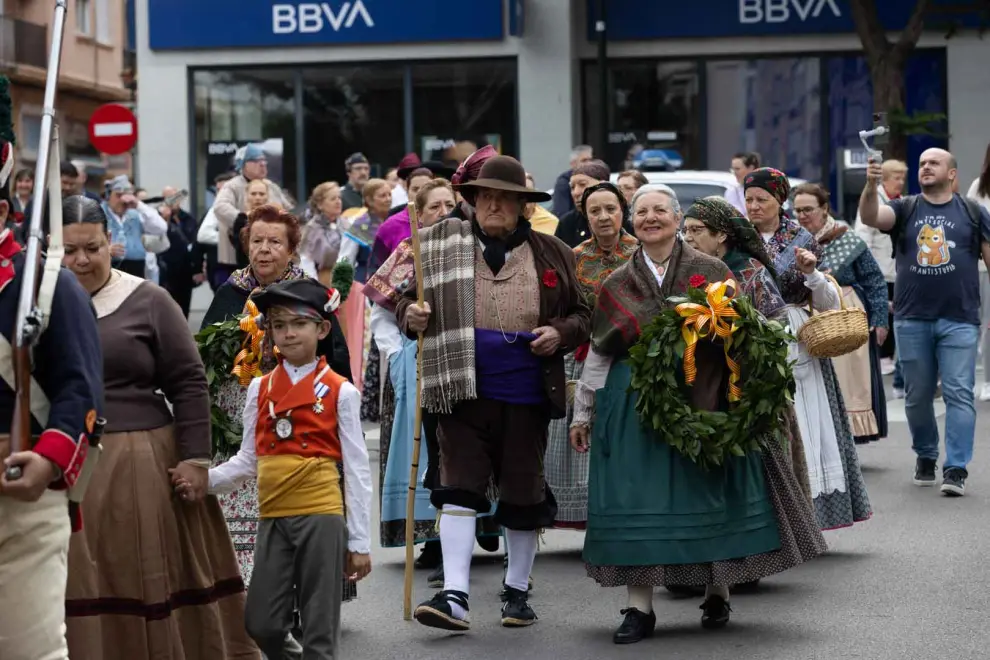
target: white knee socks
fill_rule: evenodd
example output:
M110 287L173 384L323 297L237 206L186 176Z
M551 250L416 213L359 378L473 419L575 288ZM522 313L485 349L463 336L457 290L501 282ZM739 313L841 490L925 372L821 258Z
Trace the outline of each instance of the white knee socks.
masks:
M440 536L443 560L444 576L444 590L453 590L469 594L470 568L476 532L476 511L447 503L443 508L440 523ZM458 618L466 618L466 613L458 604L450 603L454 614Z
M524 592L528 592L529 580L535 559L537 547L537 532L506 529L505 534L508 557L508 566L505 581L505 585Z
M628 607L637 609L645 614L648 614L653 611L653 586L627 586L628 598Z

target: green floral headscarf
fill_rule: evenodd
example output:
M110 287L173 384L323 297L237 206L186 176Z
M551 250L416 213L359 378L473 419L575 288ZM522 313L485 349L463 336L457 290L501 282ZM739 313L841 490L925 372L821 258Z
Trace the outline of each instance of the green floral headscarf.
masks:
M737 210L724 198L717 196L709 196L695 201L685 214L685 217L695 218L705 224L710 230L726 234L734 250L755 259L764 265L773 277L777 277L763 239L749 220L740 216Z

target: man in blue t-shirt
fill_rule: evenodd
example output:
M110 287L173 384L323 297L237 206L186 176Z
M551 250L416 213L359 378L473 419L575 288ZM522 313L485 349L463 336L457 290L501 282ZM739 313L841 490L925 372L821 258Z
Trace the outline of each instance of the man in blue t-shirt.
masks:
M975 367L979 337L980 290L978 261L981 257L990 265L990 214L952 191L957 174L955 157L943 149L928 149L920 156L918 178L923 193L890 201L886 206L878 203L877 186L883 175L880 163L869 164L868 181L860 199L859 210L863 223L891 235L896 265L894 296L894 328L904 375L906 394L906 414L917 457L914 484L933 487L939 450L938 430L933 401L940 374L946 410L945 455L941 492L950 496L963 496L968 463L972 458L976 417L974 401Z

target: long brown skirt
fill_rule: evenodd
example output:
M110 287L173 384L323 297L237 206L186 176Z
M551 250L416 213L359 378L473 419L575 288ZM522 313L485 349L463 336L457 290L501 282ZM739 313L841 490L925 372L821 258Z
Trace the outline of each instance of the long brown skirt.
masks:
M218 501L210 495L201 503L185 504L174 495L167 471L178 462L172 425L148 431L109 434L102 439L104 449L83 503L83 530L71 537L66 602L67 636L71 660L259 660L260 653L244 629L245 592L233 548Z

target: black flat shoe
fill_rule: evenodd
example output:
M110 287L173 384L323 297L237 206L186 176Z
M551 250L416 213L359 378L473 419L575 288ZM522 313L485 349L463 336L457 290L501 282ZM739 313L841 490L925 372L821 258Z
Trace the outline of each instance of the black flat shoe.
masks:
M653 636L656 623L656 616L654 612L647 614L635 608L627 608L620 611L625 617L622 623L613 635L613 643L618 644L632 644Z
M725 627L728 623L730 619L731 608L728 602L719 596L715 595L710 595L699 608L703 610L702 623L702 627L706 629L717 629Z
M439 591L433 598L419 605L414 612L414 619L425 626L455 632L463 632L470 629L470 622L468 618L468 604L467 595L461 591ZM465 610L465 617L461 618L453 613L451 603L455 603Z

